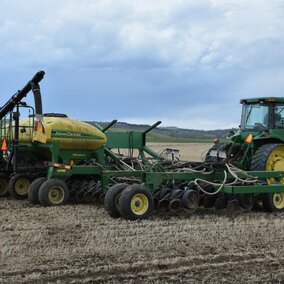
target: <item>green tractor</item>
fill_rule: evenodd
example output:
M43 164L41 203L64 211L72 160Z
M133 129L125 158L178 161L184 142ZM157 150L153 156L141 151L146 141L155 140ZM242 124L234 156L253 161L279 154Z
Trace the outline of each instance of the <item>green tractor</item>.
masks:
M224 162L232 164L246 171L284 171L284 98L270 97L263 97L261 98L255 98L243 99L239 102L243 105L242 110L241 124L237 133L229 137L230 143L220 144L213 147L207 155L207 161ZM255 204L256 208L262 208L266 211L270 212L275 211L284 211L284 192L277 193L267 193L259 194L258 199ZM262 179L264 184L275 184L275 179L273 178ZM284 183L284 178L281 178L279 182Z

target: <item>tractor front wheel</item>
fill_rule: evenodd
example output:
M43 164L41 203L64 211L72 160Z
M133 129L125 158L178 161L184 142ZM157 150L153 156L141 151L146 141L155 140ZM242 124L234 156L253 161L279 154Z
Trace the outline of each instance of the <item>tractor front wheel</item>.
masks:
M9 183L9 187L8 185L10 195L16 199L20 200L25 199L28 197L28 193L31 181L31 179L29 175L22 173L18 173L20 174L16 174L10 179Z
M154 203L152 194L143 186L138 184L134 184L126 187L122 192L118 201L118 205L119 211L121 215L124 219L133 220L147 219L153 214Z
M40 204L44 206L56 206L65 205L68 201L69 197L69 193L68 188L64 181L63 181L59 179L51 179L46 181L40 186L38 196Z
M264 170L269 171L284 171L284 144L264 144L256 151L251 163L251 170L256 171L262 171ZM271 193L263 193L260 197L262 206L265 211L270 212L280 212L284 211L284 192L273 192ZM270 184L275 183L275 178L269 178L266 183ZM281 178L280 182L284 184L284 178Z

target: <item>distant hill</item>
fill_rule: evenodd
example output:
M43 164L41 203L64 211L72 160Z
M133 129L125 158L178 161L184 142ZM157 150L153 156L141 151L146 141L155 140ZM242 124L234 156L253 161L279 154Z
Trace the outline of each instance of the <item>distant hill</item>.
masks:
M236 133L237 129L228 129L206 130L200 130L186 129L175 127L157 127L147 134L147 142L212 142L213 138L218 138L222 140L226 138L230 130L235 131ZM136 124L131 124L124 122L118 122L107 131L139 131L143 132L150 127L150 125ZM91 122L89 121L87 122L93 125L99 124L102 127L106 127L110 122L97 122L93 121Z

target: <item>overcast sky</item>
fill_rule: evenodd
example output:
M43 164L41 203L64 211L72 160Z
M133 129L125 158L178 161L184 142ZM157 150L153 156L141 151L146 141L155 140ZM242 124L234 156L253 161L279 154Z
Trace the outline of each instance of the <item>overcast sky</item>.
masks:
M4 104L9 97L20 88L39 70L43 70L47 73L41 84L45 112L60 112L82 120L109 121L113 119L134 123L144 123L151 124L158 120L163 120L162 126L176 126L193 129L215 129L239 126L241 108L239 101L242 97L265 96L283 96L284 88L284 0L108 0L0 0L0 105Z

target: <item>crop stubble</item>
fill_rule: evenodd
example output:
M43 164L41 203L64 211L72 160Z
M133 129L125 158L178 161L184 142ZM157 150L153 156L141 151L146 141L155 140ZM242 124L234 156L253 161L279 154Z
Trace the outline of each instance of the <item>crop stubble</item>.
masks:
M0 283L98 283L102 282L117 283L164 282L211 283L240 282L244 283L279 282L284 281L284 214L246 213L242 212L234 215L228 215L227 211L200 210L191 216L184 214L173 215L157 213L148 221L133 222L110 218L101 205L69 205L62 207L45 208L30 205L27 201L17 201L9 199L0 199L1 224L0 229Z

